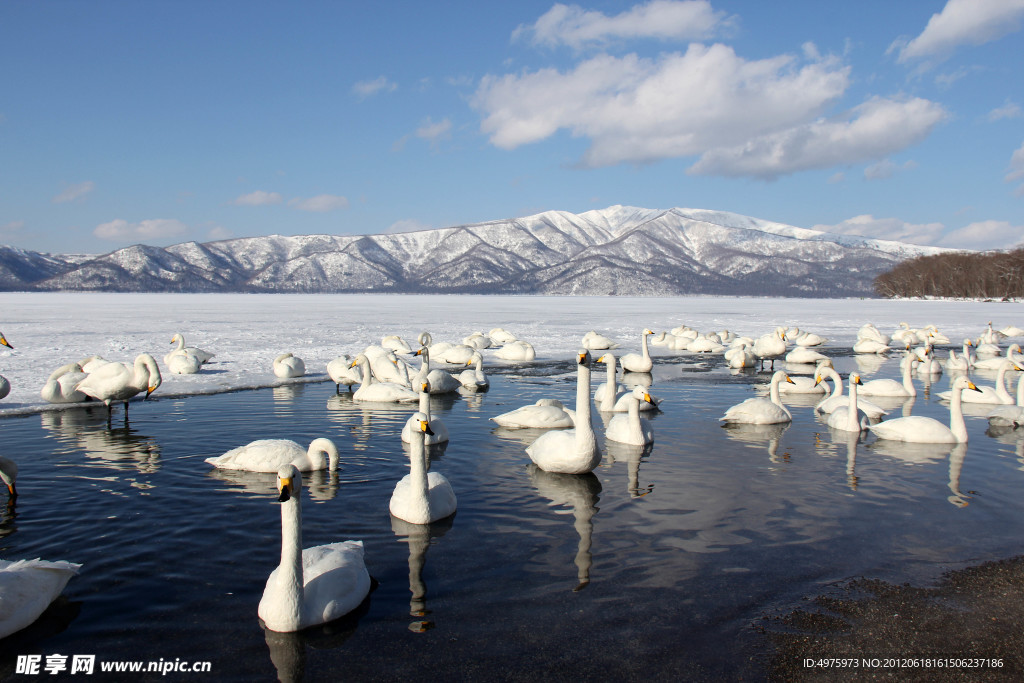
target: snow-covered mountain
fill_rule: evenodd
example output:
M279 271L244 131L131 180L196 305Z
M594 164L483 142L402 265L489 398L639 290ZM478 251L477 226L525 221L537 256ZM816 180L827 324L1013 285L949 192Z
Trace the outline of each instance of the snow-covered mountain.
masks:
M712 294L791 296L837 296L870 295L873 278L906 258L945 250L814 231L725 212L678 208L666 210L614 206L577 214L553 210L528 217L405 233L356 236L313 235L254 237L204 243L189 242L162 248L137 245L97 257L57 256L0 247L0 289L185 292L408 292L661 295Z

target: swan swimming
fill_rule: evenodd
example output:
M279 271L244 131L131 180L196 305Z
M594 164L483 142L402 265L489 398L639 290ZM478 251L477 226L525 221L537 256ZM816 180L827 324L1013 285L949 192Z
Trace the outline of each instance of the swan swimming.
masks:
M429 428L424 437L424 444L429 445L447 442L449 438L449 430L440 417L432 417L430 407L431 386L428 379L420 383L421 389L419 395L419 412L425 415ZM411 443L413 438L413 421L408 420L401 431L401 440L406 443Z
M275 375L280 378L290 378L305 376L305 366L304 361L300 358L296 357L291 353L284 353L277 356L273 362L273 371Z
M459 374L458 379L462 387L470 391L486 391L489 387L489 381L482 369L482 357L479 351L474 351L473 355L466 363L466 365L473 365L474 369L468 369Z
M848 406L851 398L842 394L842 380L838 373L830 366L821 366L816 373L815 382L824 383L826 378L832 380L835 386L831 393L815 405L815 410L821 413L830 414L842 407ZM862 398L858 397L858 409L872 419L879 419L888 414L886 410L876 404ZM864 393L859 388L858 393Z
M159 368L154 358L150 354L144 353L136 357L132 368L121 362L109 362L98 367L95 371L91 372L75 386L76 389L97 400L103 401L107 405L109 421L113 401L123 401L125 409L125 415L127 419L128 402L130 398L144 391L147 397L161 385L162 379Z
M773 375L770 386L769 398L757 397L749 398L742 402L729 408L720 420L729 423L766 424L773 424L793 421L790 411L781 403L779 386L782 381L793 382L784 371L776 371Z
M430 393L435 394L450 393L458 390L461 385L460 381L449 372L439 369L430 369L430 352L428 346L423 346L413 354L421 357L421 368L411 380L413 386L419 386L425 381L430 383Z
M651 330L646 328L641 332L642 354L631 353L623 355L619 360L620 365L624 371L635 372L650 372L653 366L653 362L650 355L648 344L648 337L655 333Z
M966 376L959 376L953 381L952 388L953 393L950 403L950 417L949 428L933 418L922 416L906 416L867 426L880 439L884 439L920 443L959 443L968 441L968 435L962 411L961 394L964 389L979 390Z
M31 625L60 594L72 576L78 572L82 565L64 561L47 561L38 559L12 561L0 560L0 639Z
M306 450L295 441L282 439L261 439L233 449L219 456L207 458L204 461L220 469L270 473L276 472L285 465L293 465L300 471L328 470L332 472L338 470L339 452L333 441L322 437L313 440Z
M872 380L863 384L859 391L861 395L895 397L912 397L918 394L912 378L914 366L920 361L910 353L906 355L909 360L901 367L901 381L885 378Z
M536 439L526 450L531 460L540 468L546 471L570 474L581 474L590 472L600 463L601 453L597 447L595 435L591 423L590 393L591 375L591 358L589 350L582 349L577 355L577 371L576 418L574 428L547 432Z
M530 428L547 429L572 428L575 423L575 412L565 408L561 401L548 398L541 398L534 404L521 407L511 411L489 418L492 421L503 427L515 429L526 429Z
M393 402L410 403L419 401L418 394L408 387L392 382L381 382L375 381L371 373L369 360L365 354L358 354L352 363L352 367L359 367L361 371L361 385L353 394L353 400L376 402Z
M431 433L426 414L417 411L407 422L410 433L410 472L397 483L390 499L389 508L391 515L412 524L428 524L447 517L456 512L457 500L450 483L442 474L434 471L427 471L424 437Z
M977 391L963 394L962 399L964 403L983 403L1009 405L1015 404L1015 399L1007 390L1005 382L1005 376L1009 370L1022 370L1022 368L1012 361L1005 359L999 370L994 386L977 386ZM952 391L939 392L938 397L942 400L950 400Z
M629 395L632 390L623 384L618 385L621 389L613 393L607 391L607 386L616 386L615 380L616 374L616 360L614 355L610 353L604 353L596 361L607 365L607 380L598 387L598 394L602 394L602 398L598 400L595 394L595 400L598 405L598 409L603 412L626 412L630 409L631 401ZM648 402L642 402L638 408L643 411L656 409L660 400L653 398ZM606 390L601 392L602 388Z
M851 373L848 378L849 388L849 403L845 406L840 406L830 413L826 425L834 429L858 433L865 430L870 423L868 415L858 407L858 395L857 388L862 383L859 373Z
M303 549L300 499L302 486L302 475L294 465L286 464L278 470L277 486L281 505L281 561L268 578L258 609L258 615L270 631L292 632L338 619L359 606L369 593L371 584L365 565L362 541L345 541Z
M606 439L630 445L642 446L653 442L653 430L648 420L640 418L640 407L642 403L653 404L652 398L644 387L636 386L630 393L626 395L629 405L627 414L618 413L612 417L607 426L605 432Z
M1024 424L1024 374L1018 379L1016 394L1016 402L1012 405L1001 405L996 407L987 415L990 425L999 426L1012 426L1016 428Z

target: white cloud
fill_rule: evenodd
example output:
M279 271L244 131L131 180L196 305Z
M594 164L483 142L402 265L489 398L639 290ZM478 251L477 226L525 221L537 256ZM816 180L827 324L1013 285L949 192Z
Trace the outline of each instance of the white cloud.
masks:
M946 234L939 242L939 246L955 248L985 250L1010 248L1021 243L1024 232L1024 225L1013 225L1006 221L987 220L969 224L964 227Z
M345 208L350 204L346 197L326 194L322 194L308 198L296 198L289 200L288 205L293 208L303 211L323 213Z
M519 75L485 76L471 102L484 115L480 127L494 145L507 150L547 138L563 128L592 141L582 163L592 167L701 154L717 147L745 144L756 137L791 128L820 114L846 91L850 70L832 58L800 65L796 57L787 55L756 61L742 60L729 46L691 44L685 54L671 53L650 61L631 54L620 58L602 54L581 63L565 74L549 68Z
M428 117L426 121L416 130L416 136L435 144L441 140L449 138L452 128L452 124L449 118L446 118L441 121L435 123Z
M1021 147L1014 151L1011 157L1010 166L1010 171L1005 177L1005 182L1015 182L1024 179L1024 143ZM1024 183L1015 190L1015 196L1024 196Z
M352 90L360 99L365 99L378 93L383 92L393 92L398 88L397 84L391 81L384 76L381 76L371 81L364 81L358 82L353 85Z
M834 225L815 225L812 229L836 234L855 235L870 238L903 242L920 245L935 245L941 238L946 227L941 223L913 224L894 218L877 218L868 214L853 217Z
M236 205L255 206L279 204L282 200L282 197L278 192L255 191L238 197L232 202Z
M709 150L687 172L692 174L734 176L751 176L769 180L798 171L868 161L902 150L923 140L937 124L946 118L946 112L939 104L919 98L891 99L875 97L855 108L844 117L830 120L819 120L749 140L737 146Z
M136 223L130 223L122 219L112 221L98 225L93 232L95 236L105 240L120 241L139 239L146 240L159 240L177 236L185 233L189 230L186 225L175 219L149 219Z
M404 219L395 222L383 232L388 233L402 233L413 232L432 229L431 225L422 222L414 219Z
M84 197L90 193L95 189L95 184L91 181L86 181L74 184L67 187L52 199L52 203L64 203L73 201Z
M893 176L896 172L913 169L917 167L916 161L908 161L902 164L896 164L889 159L884 159L865 168L864 175L865 179L870 180L875 180L886 179Z
M1021 107L1008 99L1003 106L996 108L989 112L987 118L991 123L1002 119L1009 119L1020 118L1022 115Z
M24 221L17 220L19 221L12 221L0 226L0 235L7 236L13 236L21 234L23 232L25 225Z
M1021 20L1024 15L1024 0L949 0L941 12L932 15L922 33L908 42L898 41L889 49L899 49L898 62L932 58L943 59L961 45L980 45L1000 38L1019 29Z
M714 36L722 28L729 25L725 12L715 12L707 0L653 0L645 4L637 5L615 16L609 17L598 11L588 11L576 5L555 4L531 26L522 25L513 32L512 39L529 38L533 44L549 46L567 45L577 50L589 44L602 44L615 39L645 38L687 40L704 40Z

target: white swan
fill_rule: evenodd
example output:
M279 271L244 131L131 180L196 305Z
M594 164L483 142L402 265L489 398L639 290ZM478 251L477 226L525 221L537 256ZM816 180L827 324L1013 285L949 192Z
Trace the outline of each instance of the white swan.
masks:
M606 390L606 386L616 386L615 380L616 374L616 357L610 353L605 353L596 360L600 363L605 363L607 367L606 382L600 385L597 393L601 394L600 401L595 394L595 400L601 412L627 412L630 408L631 400L629 396L632 390L628 388L623 384L617 384L621 388L613 393ZM640 410L645 411L655 409L660 401L653 397L650 402L644 402L639 405ZM605 387L605 392L600 390Z
M1005 359L999 370L994 386L978 386L977 391L962 395L962 401L968 403L981 403L1010 405L1015 403L1015 398L1008 393L1005 382L1005 375L1010 370L1021 370L1022 368L1009 360ZM952 391L939 392L938 397L942 400L951 400Z
M489 386L489 381L482 369L482 357L479 351L474 351L473 355L466 363L466 365L473 365L474 368L465 370L459 374L458 379L463 388L472 391L486 391Z
M390 500L389 509L393 516L413 524L427 524L447 517L456 512L457 500L449 482L442 474L433 471L427 472L424 437L431 433L426 414L416 412L407 422L411 437L410 446L410 472L397 483Z
M500 344L505 344L512 341L514 341L518 338L513 334L503 328L497 327L499 328L493 328L489 331L487 336L495 343Z
M206 462L220 469L270 473L276 472L282 467L289 464L293 465L300 471L328 470L332 472L338 470L339 452L334 442L327 438L316 438L305 449L295 441L282 439L261 439L233 449L219 456L205 458Z
M721 420L727 423L772 424L789 422L793 419L790 412L781 402L779 386L782 381L793 382L786 373L781 371L776 371L773 375L770 386L769 398L757 397L749 398L742 402L729 408Z
M815 381L823 384L826 378L833 381L834 387L831 394L815 405L815 410L820 413L829 414L842 407L848 406L851 398L842 394L842 380L838 373L830 366L820 366L816 374ZM872 419L878 419L887 415L887 411L881 407L863 398L858 397L858 409ZM859 384L860 388L859 393L863 393L863 386Z
M359 367L361 371L361 385L353 394L353 400L377 402L399 402L406 403L419 401L418 394L407 387L393 382L378 382L374 380L371 373L369 360L365 354L358 354L352 363L352 367Z
M399 335L386 335L382 338L380 346L397 353L410 353L411 349L408 343L403 340Z
M845 406L840 406L830 413L826 425L834 429L858 433L866 429L870 423L867 414L858 408L858 398L857 387L862 383L859 373L851 373L848 378L849 388L849 403Z
M906 416L867 426L878 438L883 439L921 443L952 443L967 442L968 435L961 407L961 393L963 389L977 390L976 386L965 376L955 378L952 387L954 392L950 404L950 417L949 428L933 418L922 416Z
M296 357L291 353L284 353L277 356L273 362L273 371L275 375L280 378L291 378L304 376L305 372L305 366L304 361L300 358Z
M883 333L875 326L870 322L865 324L858 330L857 337L858 340L863 340L868 339L880 342L887 346L891 340L890 336Z
M604 350L617 348L619 344L610 338L593 330L589 330L582 338L582 347L591 350Z
M375 378L384 382L391 382L411 388L409 373L409 366L397 356L395 352L382 346L370 344L364 349L363 354L367 357L371 371Z
M635 372L651 372L653 364L649 351L648 342L648 336L655 333L651 330L645 328L641 334L642 354L631 353L623 355L618 361L624 371Z
M857 340L852 349L854 353L867 354L879 354L890 350L889 343L870 338L863 338Z
M770 360L773 369L774 365L774 360L785 353L787 348L786 339L785 328L781 327L777 327L773 332L763 335L755 340L753 346L753 350L755 354L759 359L762 368L764 360Z
M955 350L950 350L949 355L945 363L945 368L947 372L966 372L973 368L975 359L970 350L973 345L972 339L965 338L963 342L962 355L958 357Z
M620 413L613 416L606 427L605 435L607 439L621 443L640 446L653 442L653 429L648 421L640 417L640 403L654 404L645 387L637 386L627 396L629 403L628 412L624 414Z
M457 391L461 384L459 380L449 372L443 370L430 368L430 352L428 346L422 346L414 355L421 356L421 368L411 380L413 386L418 386L425 382L429 382L431 394L439 394Z
M449 364L460 365L468 364L475 354L479 354L479 350L473 346L462 344L453 344L435 354L436 359Z
M590 393L591 375L591 358L589 350L578 351L577 360L578 366L575 427L571 429L546 432L534 441L526 450L531 460L540 468L546 471L570 474L581 474L592 471L600 462L601 452L597 447L595 435L591 423Z
M788 353L784 358L786 362L797 364L816 364L821 361L828 359L824 354L804 346L798 346Z
M477 349L484 349L492 347L492 341L490 338L479 331L475 331L463 339L462 343Z
M818 381L817 376L796 376L790 375L791 383L780 384L780 393L787 394L807 394L824 393L828 391L827 385ZM833 368L831 359L826 358L817 364L816 373L822 368L826 367Z
M1017 385L1016 396L1016 402L1012 405L1001 405L996 407L987 415L990 425L999 426L1009 426L1018 427L1024 423L1024 375L1021 375Z
M429 445L436 444L449 441L449 430L441 418L431 416L430 401L431 389L429 379L420 383L419 402L418 411L425 415L430 430L424 434L424 444ZM412 432L414 425L412 420L406 422L401 433L401 440L406 443L411 443L413 438Z
M809 347L810 346L819 346L825 344L829 339L811 332L802 332L797 328L793 328L792 332L787 332L787 338L793 338L795 344L799 346Z
M329 361L326 367L327 372L330 377L336 384L336 391L340 392L342 384L347 386L349 391L352 392L352 386L360 382L360 378L358 370L352 367L351 359L346 355L342 355Z
M61 403L80 402L87 399L87 394L75 388L87 375L78 363L68 363L53 371L42 388L40 394L43 399L51 403Z
M872 380L865 383L859 389L860 395L873 396L902 397L916 396L917 392L912 377L914 366L918 361L911 354L907 354L908 362L901 367L902 380L898 381L887 378Z
M301 473L292 465L284 465L279 469L277 483L281 508L281 560L279 566L270 574L258 607L258 614L269 631L292 632L338 619L359 606L370 591L371 583L364 561L362 541L346 541L302 549L300 500L302 481Z
M90 373L75 386L76 389L106 404L109 418L113 401L120 401L124 403L126 418L129 399L145 390L147 397L161 385L162 379L159 368L154 358L150 354L144 353L137 356L131 368L121 362L109 362L98 367L95 371Z
M170 373L175 374L194 374L199 373L202 363L199 357L186 351L171 355L167 363Z
M1005 356L997 356L981 359L976 359L974 363L974 369L987 370L998 370L1007 359L1008 359L1019 365L1024 366L1024 356L1021 355L1021 348L1019 344L1013 343L1007 348Z
M527 429L531 428L546 429L572 428L575 423L575 412L565 408L561 401L554 399L544 398L531 405L523 406L514 410L489 418L500 426L515 429Z
M200 364L204 364L208 362L213 358L215 354L203 350L196 347L186 347L184 338L182 334L176 333L169 343L178 345L172 351L165 355L165 364L170 365L172 357L176 354L185 353L189 353L195 356L199 359Z
M14 500L17 498L16 483L18 468L15 462L5 457L0 456L0 481L7 487L9 499Z
M505 360L520 361L531 361L535 360L536 356L535 348L528 342L520 340L507 343L494 352L495 357Z
M88 374L96 371L98 368L111 362L110 360L105 359L98 355L91 355L91 356L84 358L78 362L84 372Z
M10 392L11 386L9 381L6 377L0 376L0 399L5 398ZM13 349L13 347L6 339L2 332L0 332L0 345L6 346Z
M0 560L0 639L31 625L60 594L72 576L77 573L82 565L64 561L45 561L40 559L11 561Z

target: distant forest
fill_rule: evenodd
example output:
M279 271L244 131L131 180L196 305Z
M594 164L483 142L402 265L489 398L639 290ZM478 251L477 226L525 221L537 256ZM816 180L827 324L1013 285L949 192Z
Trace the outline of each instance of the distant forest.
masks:
M917 257L903 262L891 270L876 277L873 283L875 292L881 297L923 297L928 296L958 298L1003 299L1024 298L1024 247L1008 252L995 252L977 253L957 252Z

